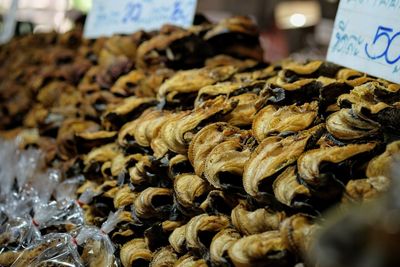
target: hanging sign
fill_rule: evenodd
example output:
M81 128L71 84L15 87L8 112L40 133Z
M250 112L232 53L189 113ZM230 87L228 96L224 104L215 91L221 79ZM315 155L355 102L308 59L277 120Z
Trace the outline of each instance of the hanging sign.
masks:
M374 76L388 80L393 82L400 83L400 0L341 0L339 6L335 22L334 29L328 52L327 60L338 64L364 72Z
M94 0L85 25L84 34L85 38L96 38L102 36L110 36L114 34L128 34L140 30L145 30L147 31L159 29L163 24L171 24L183 27L190 27L193 23L197 2L196 0L107 0Z

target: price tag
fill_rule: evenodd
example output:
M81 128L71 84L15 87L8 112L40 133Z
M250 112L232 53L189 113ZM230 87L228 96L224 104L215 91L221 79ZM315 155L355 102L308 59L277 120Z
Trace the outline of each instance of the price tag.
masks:
M328 53L327 60L351 68L394 82L400 83L400 0L341 0L337 14L333 33Z
M3 30L0 34L0 44L3 44L11 40L14 35L16 24L16 17L18 5L19 0L13 0L10 5L4 17L4 23Z
M168 23L184 27L188 27L192 25L195 13L197 2L196 0L94 0L85 25L84 34L85 38L96 38L102 36L110 36L114 34L127 34L132 33L138 30L154 30L158 29L164 24Z

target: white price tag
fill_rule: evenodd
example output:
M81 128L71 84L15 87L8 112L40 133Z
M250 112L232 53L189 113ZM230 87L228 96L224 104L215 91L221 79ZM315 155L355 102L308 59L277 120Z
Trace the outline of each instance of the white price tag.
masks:
M333 33L328 53L327 60L351 68L394 82L400 83L400 0L341 0L337 14Z
M3 44L11 40L14 35L14 33L16 25L16 17L18 5L19 0L13 0L4 17L4 25L3 30L0 34L0 44Z
M85 38L96 38L102 36L110 36L114 34L127 34L132 33L138 30L154 30L159 29L162 25L167 23L184 27L188 27L192 25L198 0L94 0L85 25L84 34Z

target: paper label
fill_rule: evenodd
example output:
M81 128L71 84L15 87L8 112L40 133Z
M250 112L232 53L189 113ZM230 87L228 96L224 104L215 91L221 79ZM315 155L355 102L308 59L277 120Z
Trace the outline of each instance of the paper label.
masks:
M85 38L96 38L102 36L110 36L114 34L128 34L140 30L144 30L148 31L158 29L163 25L167 23L183 27L190 27L193 23L197 2L196 0L94 0L85 25L84 34Z
M341 0L335 22L334 29L328 52L327 60L338 64L364 72L374 76L388 80L393 82L400 83L400 0Z
M3 30L0 34L0 44L3 44L11 40L14 35L16 24L16 17L18 5L19 0L13 0L10 5L10 6L7 11L6 9L6 14L4 17L4 22Z

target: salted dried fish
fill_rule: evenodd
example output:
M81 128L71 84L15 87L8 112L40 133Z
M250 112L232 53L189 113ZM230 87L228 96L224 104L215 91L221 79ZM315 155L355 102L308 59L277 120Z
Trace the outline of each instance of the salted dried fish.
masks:
M128 267L136 265L144 264L148 264L152 261L153 253L148 249L146 244L143 238L137 238L130 241L122 246L120 252L120 256L121 262L124 267Z
M296 162L297 160L307 148L309 146L316 142L324 130L324 125L320 124L308 130L301 132L297 135L291 136L285 138L281 137L271 137L264 139L252 154L245 166L243 174L243 185L246 192L252 196L256 196L261 191L272 191L272 184L278 174L288 166Z
M132 208L135 217L139 218L139 220L143 220L155 218L162 218L168 215L171 209L172 203L173 202L172 197L172 189L162 188L149 187L141 192L135 200Z
M283 241L289 248L292 252L298 255L307 255L305 254L311 250L312 244L313 238L314 238L319 227L318 225L314 223L311 217L304 215L299 213L288 218L284 220L280 226L280 231Z
M229 257L234 265L239 267L254 266L292 266L294 263L294 257L290 252L288 247L281 236L279 231L270 231L259 234L251 235L242 238L234 242L228 250Z
M156 105L157 103L156 99L150 97L144 98L140 98L134 96L125 98L121 104L106 111L102 119L103 126L107 129L113 129L117 130L123 126L127 122L139 117L142 112L147 108Z
M328 131L336 138L340 140L352 140L370 138L376 137L380 130L380 126L379 123L369 120L364 119L358 116L350 109L341 109L328 117L326 121L326 126Z
M173 247L163 247L154 253L152 261L151 261L149 266L152 267L173 267L176 262L177 262L178 258L177 254L176 254L172 248Z
M215 146L220 143L230 138L234 138L240 136L241 131L239 128L235 127L223 122L216 122L208 125L201 129L193 138L189 146L188 153L188 157L190 161L194 168L195 172L198 176L202 176L204 171L205 165L205 160L208 155Z
M175 177L174 182L174 189L175 197L180 206L184 209L191 210L195 210L199 207L202 202L206 197L211 188L207 182L196 175L192 174L182 174Z
M190 112L182 112L181 116L169 120L163 124L160 130L161 135L168 149L176 153L186 154L189 144L193 138L194 134L201 129L201 125L219 116L229 113L234 107L232 103L228 101L223 97L219 97L215 99L205 102L200 106Z
M166 100L166 103L175 104L189 105L189 107L193 104L198 92L202 87L226 80L237 71L237 68L230 66L221 66L223 67L197 69L179 72L162 84L159 89L157 98L161 102Z
M227 259L227 252L228 250L232 245L235 241L241 238L241 235L233 228L229 228L229 227L223 229L214 236L211 242L210 249L210 259L214 264L219 265L229 264L229 259Z
M272 105L269 105L259 111L254 118L252 128L255 136L260 141L271 135L275 135L289 133L293 132L294 133L304 130L311 126L316 119L318 114L318 102L315 101L310 103L306 103L302 105L293 105L281 107L277 107Z
M276 212L270 211L264 208L255 209L253 210L249 208L246 204L242 202L232 210L231 217L232 223L239 232L244 235L249 235L256 234L278 229L280 224L286 217L285 212Z
M299 182L297 178L296 167L294 166L289 166L279 175L273 183L273 190L275 198L280 202L290 207L296 208L300 208L308 204L311 197L311 193L309 188Z
M170 244L176 252L180 254L185 252L186 250L186 229L187 225L186 224L177 228L170 234L169 239L168 238Z
M221 230L229 226L229 218L223 215L217 216L210 215L205 214L201 214L192 218L187 224L185 228L185 235L186 245L188 249L196 251L203 254L207 252L210 245L213 237Z
M229 189L242 191L242 177L245 164L249 159L253 149L255 141L251 139L253 138L248 132L247 137L244 133L240 138L227 140L215 146L210 152L205 161L204 175L209 182L217 189Z
M386 150L381 154L371 160L368 164L366 172L366 176L370 178L379 176L390 177L391 175L390 170L391 172L391 164L393 164L393 159L396 154L400 152L400 141L395 141L391 143L390 143L386 146Z

